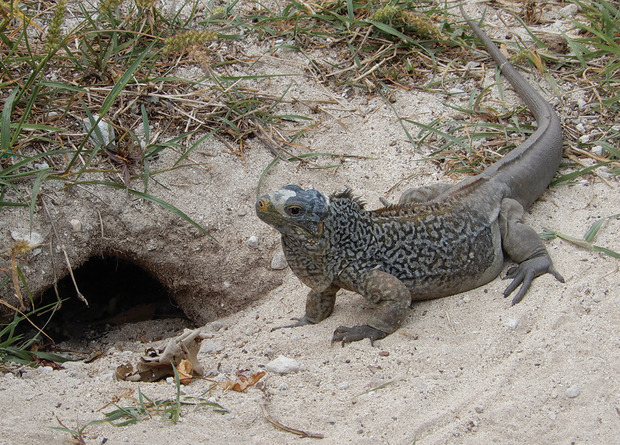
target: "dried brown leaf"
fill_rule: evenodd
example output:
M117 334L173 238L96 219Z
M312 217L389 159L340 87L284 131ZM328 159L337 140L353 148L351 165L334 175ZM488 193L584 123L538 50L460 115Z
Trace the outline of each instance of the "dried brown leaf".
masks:
M233 390L238 392L242 392L248 388L255 385L266 373L263 371L251 375L249 378L245 378L245 376L238 381L226 381L219 384L225 390Z
M176 367L177 372L179 376L180 383L185 385L191 383L193 374L193 367L191 362L187 359L183 359Z

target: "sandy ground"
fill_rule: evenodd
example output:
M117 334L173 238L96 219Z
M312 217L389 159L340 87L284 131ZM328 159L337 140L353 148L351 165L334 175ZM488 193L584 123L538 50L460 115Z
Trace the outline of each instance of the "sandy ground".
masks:
M307 290L289 270L270 270L269 263L279 249L279 236L254 216L252 193L227 195L231 183L251 191L271 157L266 149L254 148L242 159L222 152L223 145L210 140L196 153L214 154L209 171L192 167L158 177L164 186L154 192L212 227L217 226L219 206L201 203L216 199L229 209L251 209L247 215L240 217L239 242L220 252L223 262L241 258L262 259L262 267L284 283L269 294L256 294L254 303L241 312L213 321L200 329L213 338L204 340L199 357L207 376L181 388L184 396L200 396L227 409L224 415L209 407L185 406L176 425L154 416L131 426L87 425L83 433L87 443L169 444L174 443L259 444L311 442L274 426L268 418L295 429L324 436L322 443L391 444L536 444L620 444L620 298L619 261L557 239L546 243L557 269L567 278L564 285L547 275L537 279L523 302L513 307L501 295L507 282L497 279L481 288L442 299L416 303L401 330L374 344L359 342L342 347L329 341L336 326L362 324L374 309L359 295L341 291L333 315L318 325L270 331L302 313ZM336 170L301 169L296 163L279 163L266 178L263 192L290 183L316 187L328 193L350 187L373 208L380 207L379 196L394 201L406 188L443 181L454 182L430 163L413 162L428 153L409 144L393 112L380 98L359 93L347 97L319 85L305 71L308 60L293 52L277 51L252 67L264 73L288 72L294 77L256 82L256 86L275 93L292 85L287 96L307 101L334 101L313 117L318 125L299 141L317 151L370 157L346 161ZM59 371L48 368L14 368L0 375L0 444L60 444L69 442L70 434L52 429L60 423L77 430L119 406L133 406L139 391L152 399L174 399L176 390L172 383L133 383L115 380L115 367L128 362L135 364L153 339L175 336L185 327L179 320L141 322L112 329L102 338L86 343L60 345L66 348L100 349L102 356L93 362L68 362ZM538 231L547 228L581 237L596 219L620 212L617 178L606 183L591 175L577 184L554 187L529 209L524 221ZM399 114L427 122L450 111L442 101L458 103L458 98L397 90L394 105ZM216 388L204 395L214 382L238 379L237 372L250 376L281 355L299 362L299 371L283 374L268 371L258 384L241 393ZM596 243L618 251L619 221L608 221ZM574 103L580 96L570 85L559 84L566 103ZM284 106L286 111L307 115L308 109L297 102ZM248 54L265 54L266 48L249 45ZM259 238L258 248L246 244L251 235ZM205 248L198 254L209 255L209 240L204 238ZM585 120L587 132L595 130L595 122ZM570 105L557 109L563 117L569 113ZM413 175L390 194L391 186ZM201 184L191 188L172 184ZM491 11L488 20L499 23ZM162 165L175 160L162 157ZM461 85L467 92L474 84ZM116 199L128 199L120 192Z

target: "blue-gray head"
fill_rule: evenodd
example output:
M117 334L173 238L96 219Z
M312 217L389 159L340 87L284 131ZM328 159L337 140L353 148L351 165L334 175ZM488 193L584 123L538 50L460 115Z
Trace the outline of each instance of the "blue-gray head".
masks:
M320 238L323 232L324 220L329 212L330 201L328 197L314 189L305 190L298 185L287 185L281 189L266 195L261 196L256 203L256 211L259 218L272 226L285 235L307 238Z

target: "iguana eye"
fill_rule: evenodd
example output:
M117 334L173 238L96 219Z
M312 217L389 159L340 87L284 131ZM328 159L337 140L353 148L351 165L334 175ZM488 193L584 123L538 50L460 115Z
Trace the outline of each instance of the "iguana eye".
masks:
M298 216L302 214L303 212L304 211L302 207L297 205L293 205L287 208L287 212L292 216Z

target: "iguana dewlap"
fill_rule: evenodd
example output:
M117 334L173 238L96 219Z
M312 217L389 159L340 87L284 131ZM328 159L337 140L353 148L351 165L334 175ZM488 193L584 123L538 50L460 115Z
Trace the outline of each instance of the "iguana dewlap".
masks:
M537 120L538 128L527 140L482 173L454 185L440 185L411 189L402 195L398 204L369 212L349 191L327 196L314 189L306 190L293 184L260 198L256 204L257 216L281 232L283 249L291 269L311 290L307 298L305 316L297 325L320 322L332 313L337 291L342 288L359 293L377 306L376 312L366 325L337 328L332 341L352 342L366 338L373 340L385 337L400 327L413 300L431 299L461 292L483 285L498 276L504 264L504 252L519 265L508 270L507 278L514 279L503 293L506 297L521 286L513 299L513 305L522 299L536 276L551 272L560 282L564 280L554 269L546 249L534 230L520 222L523 211L545 191L559 165L562 155L562 133L559 120L553 109L519 74L475 23L467 18L469 24L519 95L529 107Z

